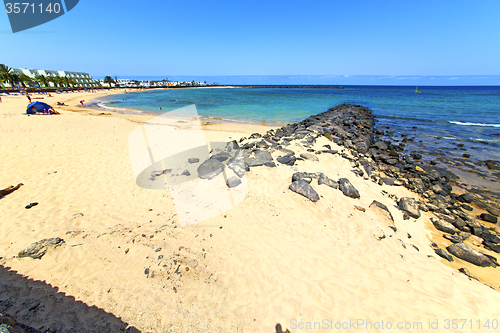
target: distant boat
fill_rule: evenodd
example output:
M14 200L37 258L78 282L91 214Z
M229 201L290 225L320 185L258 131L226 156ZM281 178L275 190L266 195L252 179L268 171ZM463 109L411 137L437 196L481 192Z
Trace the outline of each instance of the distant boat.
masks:
M418 90L418 85L415 90L415 93L420 93L422 92Z

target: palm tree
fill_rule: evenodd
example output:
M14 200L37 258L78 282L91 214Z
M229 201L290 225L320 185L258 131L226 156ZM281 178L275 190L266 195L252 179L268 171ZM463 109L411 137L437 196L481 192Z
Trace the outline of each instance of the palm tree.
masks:
M8 82L10 83L13 88L16 82L16 75L11 68L3 64L0 64L0 80L2 80L2 82Z
M60 87L61 81L61 77L55 76L54 77L50 77L49 80L51 82L53 82L56 88Z
M40 87L43 83L44 88L48 86L49 78L43 75L37 75L36 74L35 79L39 84Z
M110 88L111 86L111 84L116 84L115 80L110 76L107 76L105 77L103 82L109 84Z
M10 75L10 80L12 87L17 86L19 86L19 83L21 83L21 75L18 74L14 72L13 71Z
M25 74L20 74L19 77L19 82L22 84L23 88L26 88L26 84L27 82L29 86L33 79Z
M61 81L69 87L74 87L74 86L77 82L73 79L69 78L71 77L66 76L65 77L61 77L62 80Z

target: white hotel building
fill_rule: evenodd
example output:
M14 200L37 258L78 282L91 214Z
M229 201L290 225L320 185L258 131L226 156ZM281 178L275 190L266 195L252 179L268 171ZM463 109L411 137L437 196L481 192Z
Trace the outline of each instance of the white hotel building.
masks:
M96 87L100 86L99 81L93 79L88 73L80 72L61 71L45 70L21 68L17 69L13 69L13 72L19 74L24 74L28 76L33 78L37 75L43 75L47 77L68 77L74 80L77 86L82 87ZM54 86L53 82L48 85Z

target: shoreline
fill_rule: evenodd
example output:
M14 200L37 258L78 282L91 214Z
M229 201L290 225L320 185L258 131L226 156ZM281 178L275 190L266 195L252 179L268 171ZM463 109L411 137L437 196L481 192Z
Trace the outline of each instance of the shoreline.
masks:
M151 190L138 187L130 169L129 136L139 126L153 117L149 115L104 114L78 105L78 101L94 94L74 94L67 97L67 107L57 107L61 115L39 116L23 115L27 101L25 96L5 98L0 110L1 127L6 133L0 152L4 158L4 167L0 173L0 188L23 182L24 186L0 199L0 231L5 237L0 240L0 265L10 272L17 271L18 279L4 279L7 303L0 302L0 310L12 315L23 314L22 321L37 328L62 327L62 332L77 328L83 331L99 331L110 319L80 320L74 301L106 312L140 331L215 332L240 330L259 333L272 332L277 324L289 329L292 318L302 321L329 318L335 321L358 318L372 321L422 321L450 318L493 318L500 303L498 268L477 267L457 257L450 265L436 253L433 242L444 251L452 243L438 231L431 220L437 212L444 221L459 213L456 209L450 210L431 188L437 184L447 191L445 175L405 168L410 163L397 151L399 161L392 165L396 143L382 146L371 139L369 119L339 116L347 125L341 128L334 112L320 114L302 121L271 129L264 126L219 123L204 127L207 142L236 142L245 151L247 198L227 212L183 228L170 190ZM423 197L405 187L397 174L405 172L428 177L423 193L434 192L438 205L425 201L417 219L398 204L403 197L422 201ZM25 279L42 281L70 299L63 312L46 294L16 293L26 283ZM58 237L65 241L46 248L41 259L20 257L19 253L35 242ZM307 189L306 182L318 195L316 202L290 188L294 176ZM478 240L470 235L465 244L489 254L493 252L472 244ZM459 272L457 268L464 268L481 283ZM358 199L347 187L346 178L359 194ZM473 216L485 211L473 205ZM39 204L28 209L26 205L35 202ZM404 168L392 169L401 162Z
M123 108L113 107L102 105L104 106L99 105L98 99L107 96L101 96L93 99L88 107L89 109L100 110L104 109L106 110L110 110L119 114L137 114L151 116L159 116L159 115L175 111L176 110L168 111L163 111L159 112L130 108ZM264 121L260 122L254 121L249 121L217 117L200 117L201 120L206 124L222 123L223 124L248 125L259 126L272 127L278 127L284 125L284 123L271 123ZM191 87L194 88L210 88L208 87ZM233 87L217 87L220 88L235 88Z
M410 137L410 133L402 133L401 137L404 149L408 154L417 153L422 153L422 160L432 161L430 160L438 161L441 166L451 169L458 170L462 175L465 183L472 186L483 187L488 190L500 191L500 181L496 182L492 180L496 178L494 172L488 169L482 170L469 167L460 163L464 161L457 157L443 160L444 156L440 151L439 145L431 150L426 151L414 144L412 140L406 141ZM235 119L225 119L216 117L201 118L207 125L219 123L226 124L237 124L274 127L280 127L287 124L281 122L275 123L239 120ZM114 110L119 113L124 112L124 113L131 112L131 114L137 113L150 116L158 116L160 112L140 110L141 109L104 107ZM449 142L441 141L443 148L446 142L449 145L461 147L461 141L457 140L454 142ZM399 141L392 135L387 133L383 138L392 142ZM385 129L375 123L374 127L383 132ZM444 140L441 138L428 138L428 140ZM225 85L218 88L227 88ZM210 88L208 87L199 87L202 88Z
M441 160L436 166L434 156L429 152L424 152L417 148L409 151L405 148L396 150L406 154L408 158L416 152L420 152L424 155L414 161L425 163L429 167L439 167L450 171L455 176L459 177L459 182L457 179L453 182L458 191L473 191L478 195L476 199L487 198L489 201L489 205L481 204L478 208L487 213L487 209L492 208L495 206L500 207L500 181L492 181L491 176L487 180L487 176L479 170L465 169L456 164L457 159ZM208 125L220 125L224 128L225 125L239 125L262 126L274 129L288 125L283 123L267 124L252 122L246 122L238 120L210 118L206 118L200 117L206 130ZM384 132L382 128L377 127L377 121L374 122L373 128L379 140L383 139L390 140L385 143L393 143L399 142L390 135L380 135ZM127 109L127 111L135 112L139 112L143 115L152 116L158 116L157 112L151 112L135 109ZM407 135L403 133L401 138L403 143L411 145L411 142L406 142ZM495 229L500 232L500 226ZM210 129L217 130L214 126ZM496 215L500 214L495 210Z

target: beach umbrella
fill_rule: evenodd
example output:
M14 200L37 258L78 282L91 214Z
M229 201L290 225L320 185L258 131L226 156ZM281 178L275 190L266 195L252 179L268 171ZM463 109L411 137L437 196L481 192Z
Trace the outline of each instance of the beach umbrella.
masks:
M37 112L43 112L47 111L52 108L51 106L45 103L37 101L38 102L33 102L28 105L26 112L28 114L34 114L35 110Z

